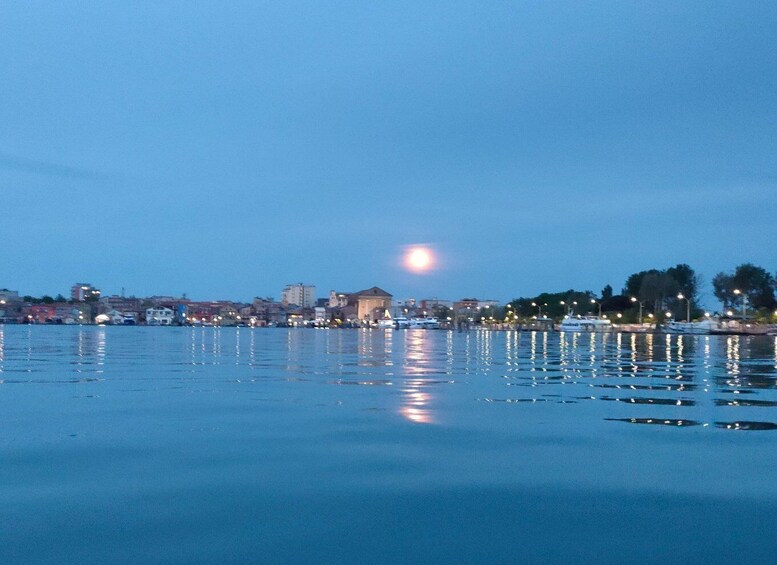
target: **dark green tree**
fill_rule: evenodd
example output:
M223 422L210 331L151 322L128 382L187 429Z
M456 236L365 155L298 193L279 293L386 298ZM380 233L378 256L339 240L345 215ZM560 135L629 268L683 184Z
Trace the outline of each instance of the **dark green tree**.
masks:
M699 277L691 267L686 264L678 264L677 266L667 269L666 274L676 281L678 287L678 291L691 300L696 301L699 283Z
M775 297L775 278L768 271L751 263L746 263L738 266L732 274L720 272L712 280L714 294L726 308L740 304L743 295L747 297L748 305L755 309L774 309L777 305Z
M717 299L721 302L724 308L728 308L734 303L735 297L734 293L733 276L720 271L712 278L713 293Z
M750 304L756 309L765 308L771 309L777 306L774 294L774 285L775 281L771 274L761 267L748 263L737 266L731 281L734 286L734 290L738 290L746 295Z
M628 296L638 296L642 287L642 283L644 278L649 275L660 275L661 271L654 269L642 271L629 276L625 284L622 294Z

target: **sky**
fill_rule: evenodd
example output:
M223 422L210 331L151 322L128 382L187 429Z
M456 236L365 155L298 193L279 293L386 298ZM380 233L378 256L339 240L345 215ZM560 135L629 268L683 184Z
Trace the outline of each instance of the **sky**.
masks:
M279 296L283 285L300 282L317 285L317 296L378 286L398 297L510 299L546 291L620 289L631 272L688 263L703 276L707 296L713 275L749 261L777 272L777 2L749 2L183 2L0 2L0 285L31 295L66 293L74 282L92 282L106 294L181 295L197 299L249 300L255 296ZM434 270L421 274L402 269L401 258L409 246L422 244L435 251Z

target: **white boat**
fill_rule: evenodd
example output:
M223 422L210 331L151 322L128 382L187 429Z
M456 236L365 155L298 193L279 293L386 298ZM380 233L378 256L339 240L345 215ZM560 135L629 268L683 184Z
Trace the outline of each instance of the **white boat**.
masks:
M703 335L712 333L716 330L720 329L719 321L708 319L697 322L687 322L671 321L667 323L665 330L667 333L682 334L690 334Z
M440 327L440 323L437 318L428 318L416 317L409 319L402 317L394 318L394 325L396 329L437 329Z
M411 318L408 326L412 329L436 329L440 326L439 322L437 318L429 317L431 318Z
M565 316L559 327L560 331L581 332L597 332L610 331L613 325L609 319L601 319L594 316Z

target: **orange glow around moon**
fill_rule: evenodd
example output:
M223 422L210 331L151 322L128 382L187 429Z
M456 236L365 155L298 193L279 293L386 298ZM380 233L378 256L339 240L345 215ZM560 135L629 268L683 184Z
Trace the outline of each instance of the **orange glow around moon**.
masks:
M412 272L419 273L427 272L433 268L434 264L434 256L432 252L429 248L416 246L407 249L404 259L404 264L406 268Z

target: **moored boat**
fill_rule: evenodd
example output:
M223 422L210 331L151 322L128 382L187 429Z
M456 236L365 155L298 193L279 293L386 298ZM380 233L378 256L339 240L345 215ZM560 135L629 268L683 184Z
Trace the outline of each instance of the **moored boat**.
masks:
M613 325L609 319L598 318L594 316L565 316L559 327L559 331L582 332L597 332L610 331Z
M720 328L720 323L716 320L710 319L706 319L698 322L689 322L669 321L665 327L666 333L687 334L704 335L713 333L716 330Z

